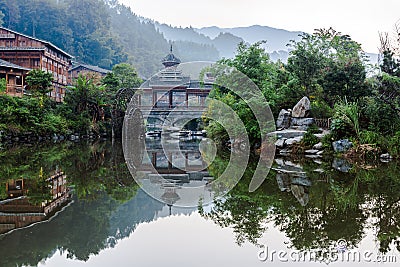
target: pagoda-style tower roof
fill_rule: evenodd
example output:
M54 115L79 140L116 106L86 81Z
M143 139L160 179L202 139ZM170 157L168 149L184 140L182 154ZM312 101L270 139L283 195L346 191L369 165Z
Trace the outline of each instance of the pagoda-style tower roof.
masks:
M163 58L162 63L165 67L166 68L176 66L180 64L181 62L181 60L174 55L172 49L172 44L170 48L170 52L167 56Z

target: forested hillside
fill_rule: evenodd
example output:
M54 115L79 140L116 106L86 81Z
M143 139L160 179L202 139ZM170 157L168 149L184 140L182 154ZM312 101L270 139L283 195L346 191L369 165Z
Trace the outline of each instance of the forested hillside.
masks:
M142 76L147 77L161 68L161 60L169 51L169 43L156 28L153 22L139 17L129 8L119 4L117 0L0 0L0 22L3 26L22 33L52 42L75 57L74 61L100 66L109 70L113 65L123 62L128 62L136 66ZM217 60L219 56L218 51L211 45L180 41L174 45L174 53L185 61L190 60Z
M29 1L19 0L0 0L0 9L4 15L3 26L31 36L50 41L71 54L75 56L75 60L108 68L117 63L128 60L128 55L120 44L117 37L113 35L110 26L111 24L107 6L102 1L94 0L33 0Z

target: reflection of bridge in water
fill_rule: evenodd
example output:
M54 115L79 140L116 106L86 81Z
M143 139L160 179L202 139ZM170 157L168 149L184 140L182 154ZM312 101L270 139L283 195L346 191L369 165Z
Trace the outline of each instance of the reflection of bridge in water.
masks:
M182 65L180 60L173 55L172 49L162 62L165 68L141 85L127 109L124 121L123 137L124 143L124 155L133 176L145 191L155 198L168 204L184 207L196 207L199 202L210 203L216 195L220 193L223 185L216 186L207 170L208 165L203 159L199 147L199 143L203 142L202 117L207 109L207 98L215 81L210 73L202 73L203 68L210 67L210 63L202 62ZM157 136L156 139L146 138L151 136ZM180 135L188 137L193 139L184 138ZM194 138L199 138L196 142Z
M181 141L172 139L167 141L175 143L179 145L179 149L164 149L160 138L155 139L146 139L146 151L143 157L141 166L137 170L140 175L140 180L148 186L162 200L170 206L180 201L183 194L187 198L192 198L194 202L199 200L201 194L206 190L207 195L211 196L211 188L208 186L213 179L207 170L207 164L203 159L199 149L199 140L186 141L182 138ZM185 195L184 188L197 188L201 189L197 193L192 195L188 194ZM168 144L163 145L168 147Z

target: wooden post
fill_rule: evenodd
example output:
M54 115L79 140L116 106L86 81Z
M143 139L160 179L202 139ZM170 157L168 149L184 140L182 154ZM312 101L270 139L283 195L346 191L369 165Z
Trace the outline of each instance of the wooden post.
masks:
M6 94L8 94L8 73L6 73Z

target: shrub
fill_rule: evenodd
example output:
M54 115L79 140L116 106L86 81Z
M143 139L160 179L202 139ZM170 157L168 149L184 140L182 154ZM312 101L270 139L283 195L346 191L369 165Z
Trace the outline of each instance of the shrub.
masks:
M363 130L363 131L360 132L359 139L360 144L367 144L376 145L382 148L383 149L387 148L387 141L385 137L384 137L380 134L376 132Z
M41 127L41 131L44 133L59 133L63 134L67 132L68 129L66 120L62 116L51 113L47 113L44 117Z
M3 77L1 80L0 78L0 93L4 93L6 90L6 81Z
M390 155L396 158L399 158L400 156L400 131L397 131L395 135L389 138L388 137L388 142L387 149Z
M319 141L319 140L314 134L315 129L312 127L310 127L304 135L302 141L301 140L301 145L305 147L305 148L309 148L318 143Z
M311 111L310 113L311 117L318 118L330 118L333 114L333 110L325 101L321 100L316 100L311 102Z
M356 135L358 138L360 131L360 126L359 122L360 114L360 110L357 102L348 102L346 98L344 100L337 103L334 107L334 116L331 125L331 130L335 137L336 138L340 139L344 137L350 137Z
M361 101L362 109L361 119L362 123L362 127L374 132L378 132L385 135L394 135L400 127L400 118L396 112L386 104L378 99L374 98L365 98Z
M312 124L307 130L307 132L309 132L313 134L316 134L321 132L320 128L316 125L314 124Z
M331 132L330 134L324 135L321 141L323 146L323 149L326 151L333 151L332 142L335 140Z

